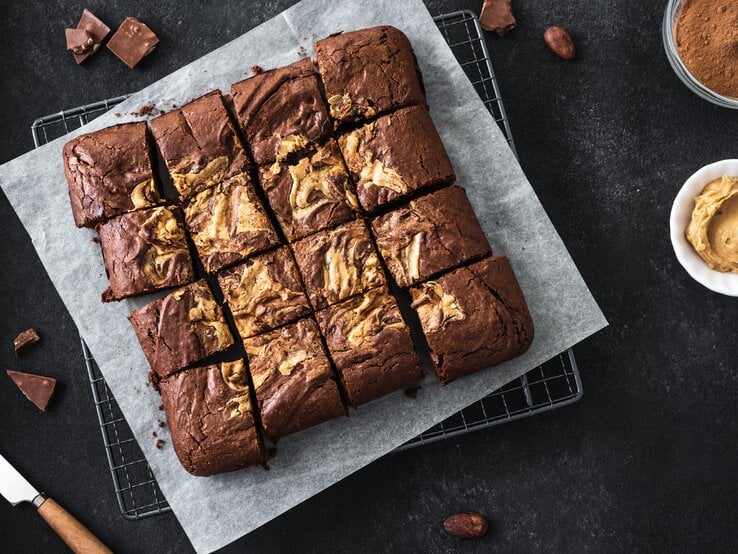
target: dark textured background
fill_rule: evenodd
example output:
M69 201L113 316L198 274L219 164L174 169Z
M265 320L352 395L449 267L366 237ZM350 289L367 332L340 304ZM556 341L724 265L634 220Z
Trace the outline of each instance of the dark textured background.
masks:
M736 114L704 103L678 82L663 53L659 28L666 1L602 0L514 0L520 27L503 40L491 35L488 40L524 168L612 326L575 349L586 385L583 401L562 410L384 458L234 544L228 551L517 551L728 550L738 541L735 468L738 464L735 301L703 290L677 264L668 241L668 212L681 182L705 163L736 156ZM50 414L41 414L0 374L0 450L39 487L63 502L117 552L189 551L186 539L172 514L136 523L123 520L116 505L74 327L6 198L0 194L0 360L2 366L59 376L63 383ZM5 0L0 4L2 18L0 162L32 149L29 125L39 115L136 90L277 14L292 2L93 1L89 7L113 28L130 14L150 24L163 40L152 56L133 72L106 51L99 52L86 67L76 67L64 49L63 27L74 25L84 5L67 0L53 2ZM27 505L13 509L0 499L0 551L62 551L62 544ZM491 518L493 530L483 541L464 544L445 536L440 523L449 512L476 509ZM559 62L545 49L540 36L548 24L560 24L571 29L580 54L574 63ZM16 332L33 324L45 339L27 358L17 362L10 345ZM478 9L481 1L428 1L432 14L461 8Z

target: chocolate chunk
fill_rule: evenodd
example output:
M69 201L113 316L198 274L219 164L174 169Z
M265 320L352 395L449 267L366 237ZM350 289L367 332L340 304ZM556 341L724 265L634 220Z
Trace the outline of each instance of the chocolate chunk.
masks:
M510 31L515 28L517 24L511 6L511 0L484 0L483 6L480 16L480 21L482 28L488 31L495 32L500 36L504 36Z
M127 17L107 44L107 48L120 59L130 68L134 68L144 57L151 53L155 46L159 41L157 37L150 28L138 20L132 17Z
M75 54L83 54L92 48L94 41L92 34L83 29L71 29L67 28L65 31L67 49Z
M93 41L91 46L81 53L77 53L73 51L73 56L77 64L83 63L97 51L104 40L110 32L110 28L90 11L88 9L84 9L76 28L85 31L91 35Z
M34 328L30 328L20 333L14 340L14 347L16 355L20 357L26 354L34 345L40 341L40 337Z
M57 383L56 379L12 370L7 370L7 374L26 397L37 406L38 409L45 412L52 397Z

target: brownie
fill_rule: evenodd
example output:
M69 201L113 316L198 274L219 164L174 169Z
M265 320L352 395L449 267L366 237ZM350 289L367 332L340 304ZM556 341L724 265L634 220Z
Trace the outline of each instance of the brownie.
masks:
M332 230L321 231L293 244L295 258L313 308L317 310L349 298L372 288L385 285L386 281L377 253L365 224L362 220L357 220L342 225Z
M371 225L378 248L398 286L406 288L439 273L453 268L465 262L490 253L490 247L463 188L456 185L412 201L406 206L388 213L373 220Z
M248 338L244 342L262 423L267 436L273 440L346 414L316 323L310 319L303 319L265 334Z
M322 77L331 114L340 123L360 121L406 106L426 103L422 78L410 42L402 32L392 26L380 26L331 36L316 42L315 46L318 66Z
M250 399L250 389L243 359L236 361L194 368L171 376L160 383L161 394L174 449L184 468L193 475L206 476L235 470L265 462L265 451L255 423L255 418Z
M387 203L396 200L425 187L439 183L450 183L455 179L454 172L442 142L427 110L423 107L417 106L399 110L340 137L339 141L342 152L355 183L359 200L363 208L370 212Z
M289 154L305 150L312 143L317 142L327 136L331 126L326 106L322 96L317 75L314 70L312 60L305 59L284 67L261 73L232 85L231 90L234 108L240 125L257 164L264 165L285 159Z
M295 263L288 248L282 248L256 256L237 266L217 273L217 278L225 299L232 313L240 335L244 339L294 321L308 314L310 310L307 298L300 283Z
M181 108L157 117L151 121L152 130L160 151L165 161L175 187L182 201L204 189L219 183L226 178L232 177L249 169L249 160L231 122L220 91L216 90L187 104Z
M211 273L279 244L279 240L260 200L257 196L248 174L243 173L196 194L184 208L185 222L206 271Z
M410 289L414 307L418 314L439 379L444 384L457 378L503 362L520 355L528 349L533 339L533 324L522 292L507 258L501 256L486 259Z
M359 205L346 168L336 141L332 140L316 150L313 154L303 157L293 164L276 164L261 169L261 183L267 194L270 205L276 216L283 231L289 240L296 240L323 229L333 227L356 217Z
M163 206L121 215L98 226L97 230L110 285L109 289L103 294L103 301L111 301L139 295L160 289L178 286L191 282L194 278L193 266L179 210L171 207Z
M152 368L158 377L163 378L181 369L198 362L215 353L224 350L233 344L233 338L225 320L221 309L216 302L205 280L200 280L185 287L175 290L168 295L132 312L129 318L144 352Z
M394 391L410 385L423 377L420 361L414 351L409 330L402 317L394 297L390 295L385 287L380 287L321 311L316 314L330 353L352 406L356 407Z
M154 206L162 201L154 180L147 126L144 122L117 125L77 137L64 144L63 152L64 166L75 224L79 227L93 227L98 223L120 214Z

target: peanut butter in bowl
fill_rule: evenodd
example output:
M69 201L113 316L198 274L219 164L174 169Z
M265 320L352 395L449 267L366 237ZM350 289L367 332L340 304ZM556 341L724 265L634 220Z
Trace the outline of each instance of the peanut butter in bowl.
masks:
M695 199L695 204L690 221L685 233L687 239L697 253L707 264L713 270L724 272L738 273L738 177L724 176L709 183Z

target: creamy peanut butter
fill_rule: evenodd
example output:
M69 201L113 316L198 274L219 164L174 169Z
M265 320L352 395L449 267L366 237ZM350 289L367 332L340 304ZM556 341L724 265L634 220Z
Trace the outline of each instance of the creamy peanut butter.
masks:
M429 281L416 288L411 289L411 294L413 298L413 306L417 311L426 333L435 333L444 327L448 322L465 319L466 315L459 305L456 297L444 290L441 284L436 281Z
M685 232L686 238L709 267L717 271L738 273L738 178L725 176L708 184L696 198L691 220Z

